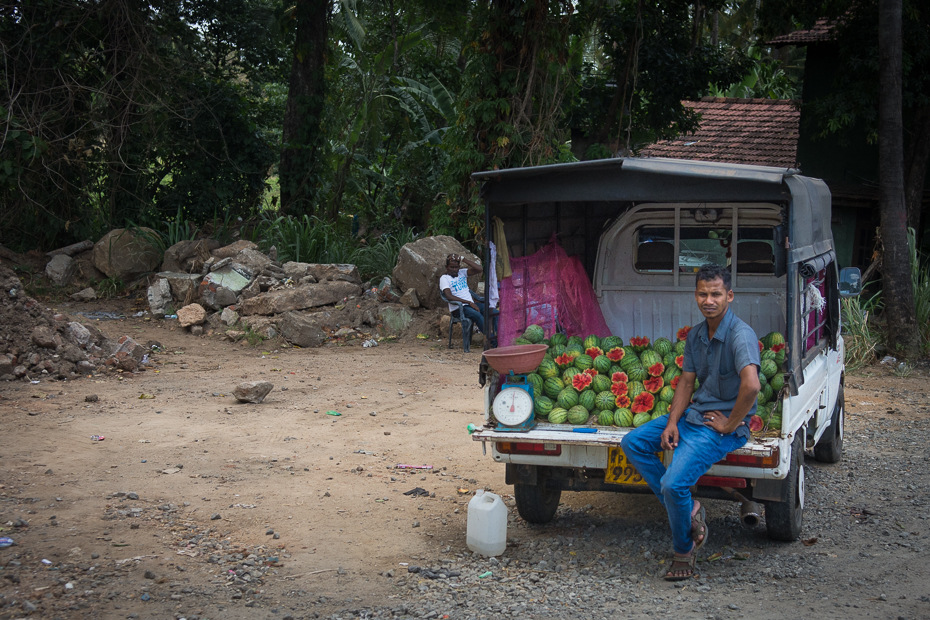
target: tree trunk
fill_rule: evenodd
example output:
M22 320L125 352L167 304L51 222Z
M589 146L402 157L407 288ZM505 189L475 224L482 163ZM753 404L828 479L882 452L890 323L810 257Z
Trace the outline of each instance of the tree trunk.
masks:
M319 192L325 140L321 124L325 99L325 66L329 12L329 0L296 0L294 15L296 22L296 34L283 127L283 145L279 170L282 212L294 214L314 214Z
M917 235L920 231L920 219L922 208L922 202L928 159L930 159L930 105L924 105L917 108L911 127L911 133L905 158L905 199L908 227L914 229Z
M904 191L902 95L902 0L880 0L879 27L879 170L881 238L883 249L882 265L884 305L887 344L899 355L914 360L919 354L919 333L917 328L910 270L910 259L906 233L907 221Z

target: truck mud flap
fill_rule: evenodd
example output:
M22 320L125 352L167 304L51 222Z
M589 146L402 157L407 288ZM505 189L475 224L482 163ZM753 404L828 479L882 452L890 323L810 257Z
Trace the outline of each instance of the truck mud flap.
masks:
M505 471L505 484L510 485L518 484L531 485L536 485L538 481L538 469L536 465L524 464L519 464L507 463Z
M789 487L786 480L756 479L752 485L752 499L758 501L764 500L769 501L785 502L787 499Z

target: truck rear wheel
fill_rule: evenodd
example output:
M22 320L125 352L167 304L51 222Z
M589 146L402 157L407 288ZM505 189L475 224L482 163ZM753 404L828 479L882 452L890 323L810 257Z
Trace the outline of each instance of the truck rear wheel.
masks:
M518 483L514 484L514 494L516 506L519 514L527 522L537 524L544 524L549 522L554 516L560 502L561 490L547 488L543 479L539 479L539 484L532 485Z
M814 447L814 456L816 460L826 463L836 463L841 460L843 449L843 437L845 420L844 389L840 384L837 396L836 403L831 419L831 425L821 437L819 441Z
M786 501L782 502L770 501L765 501L765 513L766 527L769 538L774 540L790 542L796 540L800 535L802 525L805 496L805 483L803 429L799 429L796 437L792 445L791 464L785 483L789 486Z

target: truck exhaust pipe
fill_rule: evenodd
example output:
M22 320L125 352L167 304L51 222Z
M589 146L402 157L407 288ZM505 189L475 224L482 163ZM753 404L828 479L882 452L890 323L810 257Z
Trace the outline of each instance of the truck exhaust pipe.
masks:
M721 487L737 500L740 504L739 514L741 523L745 528L750 529L754 528L761 523L761 516L763 512L763 508L760 504L747 499L735 490L729 487Z

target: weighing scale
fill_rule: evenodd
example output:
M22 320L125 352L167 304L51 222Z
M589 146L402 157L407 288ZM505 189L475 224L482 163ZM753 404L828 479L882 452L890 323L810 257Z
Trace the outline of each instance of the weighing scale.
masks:
M500 391L493 400L493 414L498 423L497 431L512 432L527 432L536 426L534 415L534 394L532 385L528 381L526 375L515 375L513 370L510 370Z

